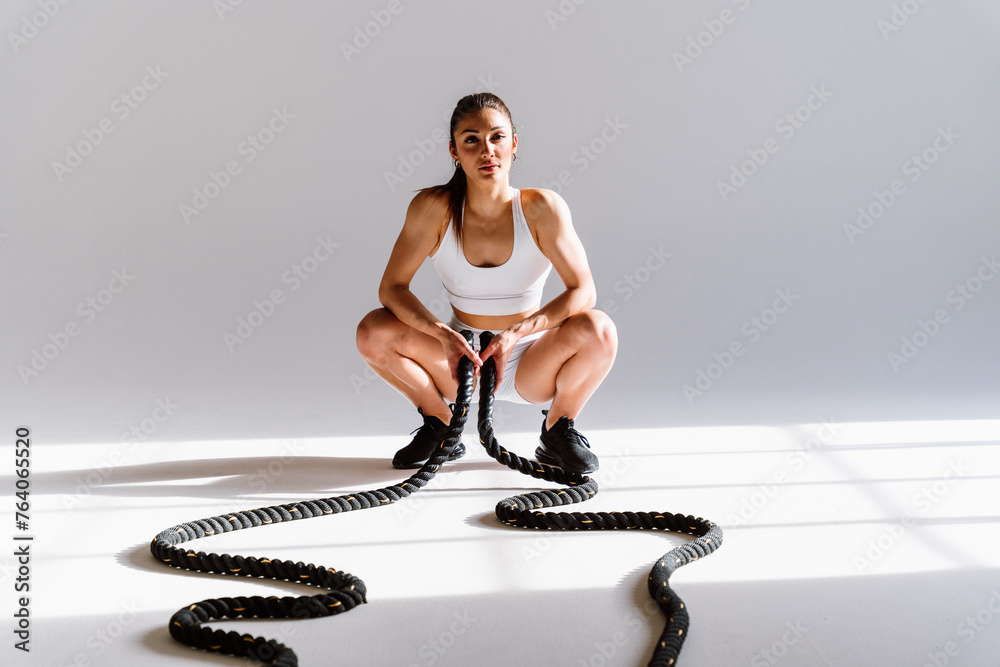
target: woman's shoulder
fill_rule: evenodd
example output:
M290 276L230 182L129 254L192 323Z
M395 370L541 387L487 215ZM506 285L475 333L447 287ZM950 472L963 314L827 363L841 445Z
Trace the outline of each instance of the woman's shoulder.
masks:
M568 215L569 211L568 206L562 197L554 191L544 188L522 188L520 192L522 209L529 223L557 223L564 215Z
M442 227L448 224L450 219L449 196L447 192L425 189L417 192L411 200L408 207L406 217L406 224L416 228L432 230L439 233Z
M417 192L411 201L408 207L401 237L406 237L413 247L426 248L427 256L433 256L437 251L445 232L450 224L450 210L448 193L437 190L425 189Z
M411 200L408 209L408 214L411 213L423 216L429 214L436 218L438 213L443 213L448 209L449 203L449 195L447 192L431 188L418 190Z

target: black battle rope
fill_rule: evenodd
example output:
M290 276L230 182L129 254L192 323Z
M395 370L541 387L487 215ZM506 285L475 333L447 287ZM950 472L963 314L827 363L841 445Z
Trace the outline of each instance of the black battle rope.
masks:
M722 531L716 524L703 518L663 512L549 512L535 511L541 508L568 505L584 501L595 495L598 490L597 482L587 476L526 459L504 449L494 437L492 417L496 376L495 361L491 356L481 369L481 393L478 420L479 440L493 458L509 468L534 477L571 486L554 491L547 490L510 497L499 502L495 511L498 518L508 525L530 528L557 530L655 529L694 535L695 539L669 551L654 564L648 579L648 592L668 620L648 664L652 667L674 665L687 635L689 616L684 603L669 585L669 578L675 570L715 551L722 543ZM485 348L494 336L487 330L480 335L481 349Z
M301 562L190 551L177 545L212 535L264 525L391 504L421 489L433 478L460 439L470 405L473 380L473 363L463 356L458 365L459 386L455 409L439 448L422 468L404 482L380 489L236 512L177 525L159 533L149 546L154 557L172 567L227 575L288 581L323 588L330 591L311 595L205 599L177 611L168 622L171 636L182 644L212 652L247 657L266 663L290 667L299 664L295 652L277 641L204 627L204 622L229 618L313 618L345 612L366 601L364 581L351 574ZM509 525L560 530L638 528L694 534L698 538L665 554L654 566L649 579L649 593L669 619L649 664L656 667L674 664L686 636L689 618L683 603L667 584L672 571L717 549L723 538L719 527L704 519L665 513L548 513L531 511L538 508L578 503L598 493L595 480L520 457L500 447L492 431L492 413L496 374L492 358L483 366L479 423L480 438L489 453L502 464L533 477L570 485L562 490L524 494L503 500L495 507L498 518ZM485 331L480 338L485 347L494 334ZM471 345L472 332L461 332Z

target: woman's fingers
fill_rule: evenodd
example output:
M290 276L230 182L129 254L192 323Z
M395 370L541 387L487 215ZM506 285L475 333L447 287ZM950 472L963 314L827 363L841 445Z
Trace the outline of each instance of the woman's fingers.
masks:
M456 333L456 335L460 341L458 344L458 350L452 350L448 357L455 360L451 364L452 378L458 384L458 370L459 362L463 356L470 360L473 364L474 375L478 375L478 372L483 363L479 356L475 351L461 335ZM458 352L457 356L454 352Z
M501 361L501 355L497 355L499 345L495 345L494 342L499 341L499 337L494 337L493 341L481 352L480 356L484 364L488 359L493 358L496 370L496 386L499 386L502 379L504 365Z
M478 368L482 366L483 361L480 355L476 353L474 349L470 346L466 344L465 351L465 356L472 360L475 366Z

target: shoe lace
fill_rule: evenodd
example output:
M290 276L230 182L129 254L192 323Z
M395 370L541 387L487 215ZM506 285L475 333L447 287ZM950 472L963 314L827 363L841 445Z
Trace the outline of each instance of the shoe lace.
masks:
M423 410L417 407L417 410L424 419L424 423L411 431L410 430L410 435L412 435L418 431L421 431L426 428L428 433L433 433L438 430L437 424L430 420L438 418L429 415L425 415ZM455 408L455 403L449 403L448 405L453 411ZM439 423L442 420L438 419ZM449 426L446 423L445 426Z
M423 414L422 410L418 408L418 412L423 416L424 423L409 433L411 435L418 434L425 438L432 436L432 434L435 438L440 427L434 422L442 423L440 420L432 416ZM454 404L450 404L450 408L454 409ZM445 424L445 428L449 425Z
M553 428L553 430L559 430L566 439L572 443L578 445L582 445L589 449L591 448L588 440L583 434L576 430L572 419L566 418L561 418Z
M410 434L411 435L417 434L419 431L421 435L427 435L424 433L425 429L427 434L431 433L436 430L434 424L430 421L431 417L424 417L424 424L411 431Z

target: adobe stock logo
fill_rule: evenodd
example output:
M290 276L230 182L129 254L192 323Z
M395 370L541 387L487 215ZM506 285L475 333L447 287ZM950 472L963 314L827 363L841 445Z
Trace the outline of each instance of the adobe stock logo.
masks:
M116 128L114 120L110 117L103 117L94 127L83 130L81 139L74 144L65 146L65 155L62 162L54 161L50 164L54 174L60 183L79 166ZM151 92L157 89L169 75L161 70L159 65L146 66L145 74L140 82L127 91L123 92L110 103L109 110L120 122L125 121L148 97Z
M29 16L23 16L19 33L8 32L8 39L15 54L19 53L20 49L27 45L30 40L37 36L40 30L49 24L50 20L60 13L62 6L68 4L71 0L38 0L38 5L41 10Z
M369 11L373 19L360 26L355 26L351 42L343 41L338 45L348 64L371 44L390 24L395 16L399 14L405 9L399 0L389 0L385 8Z
M740 189L762 168L767 164L773 154L778 152L782 145L780 141L774 137L769 137L762 142L761 147L748 148L745 152L748 158L731 165L729 178L725 181L717 180L716 186L721 198L724 203ZM834 97L834 93L828 90L825 84L810 87L809 94L803 103L790 112L786 113L775 121L774 128L785 142L790 140Z
M234 331L223 331L222 338L231 355L237 347L249 340L260 327L274 316L279 306L287 302L288 295L280 288L274 288L262 299L254 299L252 308L247 315L238 317ZM281 276L281 283L290 286L289 292L295 292L321 268L331 257L340 244L332 242L329 234L325 237L316 237L316 244L310 253L283 272Z
M990 592L990 597L986 602L974 615L970 614L955 627L955 634L964 639L966 644L971 643L977 636L988 628L994 619L1000 616L1000 591L995 586ZM955 641L949 641L942 647L943 651L932 651L927 653L928 661L921 667L945 667L951 662L951 658L957 657L961 653L962 647Z
M714 360L703 369L698 368L693 384L684 384L681 389L689 404L693 404L696 397L701 397L735 364L736 360L744 354L748 348L741 339L732 341L721 353L713 352L712 356ZM755 343L760 339L763 333L769 331L782 315L788 312L800 296L792 293L790 288L775 291L776 296L771 306L762 310L760 314L744 322L740 329L741 333L747 338L749 343Z
M214 0L213 5L220 22L224 21L226 17L226 14L235 12L237 8L243 4L243 0Z
M560 24L568 20L570 16L576 12L578 6L583 5L588 0L562 0L557 7L558 11L546 10L545 17L552 31L556 30Z
M419 647L417 654L424 665L433 665L452 647L456 644L459 640L479 619L467 611L453 613L454 620L435 637L428 640ZM411 663L408 667L417 667L417 663Z
M779 489L816 457L832 442L839 429L833 418L824 419L813 435L800 446L788 452L785 457L785 463L790 469L781 467L773 471L769 480L759 484L747 495L742 498L737 513L731 512L725 518L729 524L735 526L745 526L763 510L778 493Z
M72 318L54 332L48 332L48 341L30 351L30 361L26 364L19 364L16 369L24 385L36 378L54 362L85 329L83 325L89 325L116 300L120 298L119 296L135 278L124 267L121 271L113 270L107 285L77 304L76 313L82 318L82 322Z
M732 9L722 9L717 18L703 20L701 25L705 28L695 34L688 37L683 51L674 50L672 56L679 73L683 73L686 68L691 66L710 48L721 38L729 26L736 22L738 16ZM752 0L732 0L738 7L740 11L745 11L751 4Z
M769 667L776 664L789 653L791 649L801 640L810 629L802 625L801 621L786 621L786 629L779 640L774 641L770 646L754 654L750 662L751 667Z
M873 197L864 205L857 208L857 217L854 223L844 223L843 229L851 245L886 215L895 204L899 202L908 191L906 184L900 179L894 179L886 189L873 191ZM911 183L916 183L950 150L961 137L948 124L947 128L940 126L936 129L936 136L918 153L912 155L902 163L900 169Z
M905 536L917 523L918 517L927 514L970 472L970 468L963 464L960 459L948 461L948 469L939 479L925 486L911 497L911 505L916 509L916 513L908 511L902 513L898 520L888 525L877 537L868 540L864 553L854 556L852 560L859 574L863 574L867 569L872 567L884 558Z
M893 371L898 373L900 368L914 359L922 349L929 345L941 331L951 320L951 314L946 308L937 308L931 317L925 320L921 319L917 321L917 327L911 334L901 337L901 344L897 351L887 352L887 360ZM959 312L981 292L985 285L1000 273L1000 264L995 253L990 257L983 256L974 274L963 281L955 284L954 289L949 290L945 298L946 302L953 305L952 312Z
M297 117L293 114L289 113L286 106L279 109L275 107L268 122L254 133L248 135L235 149L238 155L243 156L243 163L236 159L231 159L218 171L210 170L202 187L193 187L191 203L183 202L178 204L179 213L186 224L190 224L193 218L199 215L231 184L235 176L243 172L244 166L252 162L283 132L288 128L291 120Z
M673 257L672 253L664 252L662 244L657 248L649 245L646 259L614 284L614 293L622 295L620 299L621 303L627 302L650 281L652 276L664 266L668 258ZM610 315L619 312L619 301L615 298L607 298L601 304L603 310Z
M891 5L893 10L887 19L879 19L877 26L882 36L884 41L888 42L890 38L909 22L909 20L917 14L929 0L903 0L903 2Z
M576 173L582 173L621 136L628 125L620 121L620 117L617 114L614 118L606 117L602 129L589 142L581 144L569 157L569 162L576 167ZM553 181L542 181L542 186L561 194L564 186L574 183L574 174L568 169L561 169Z

